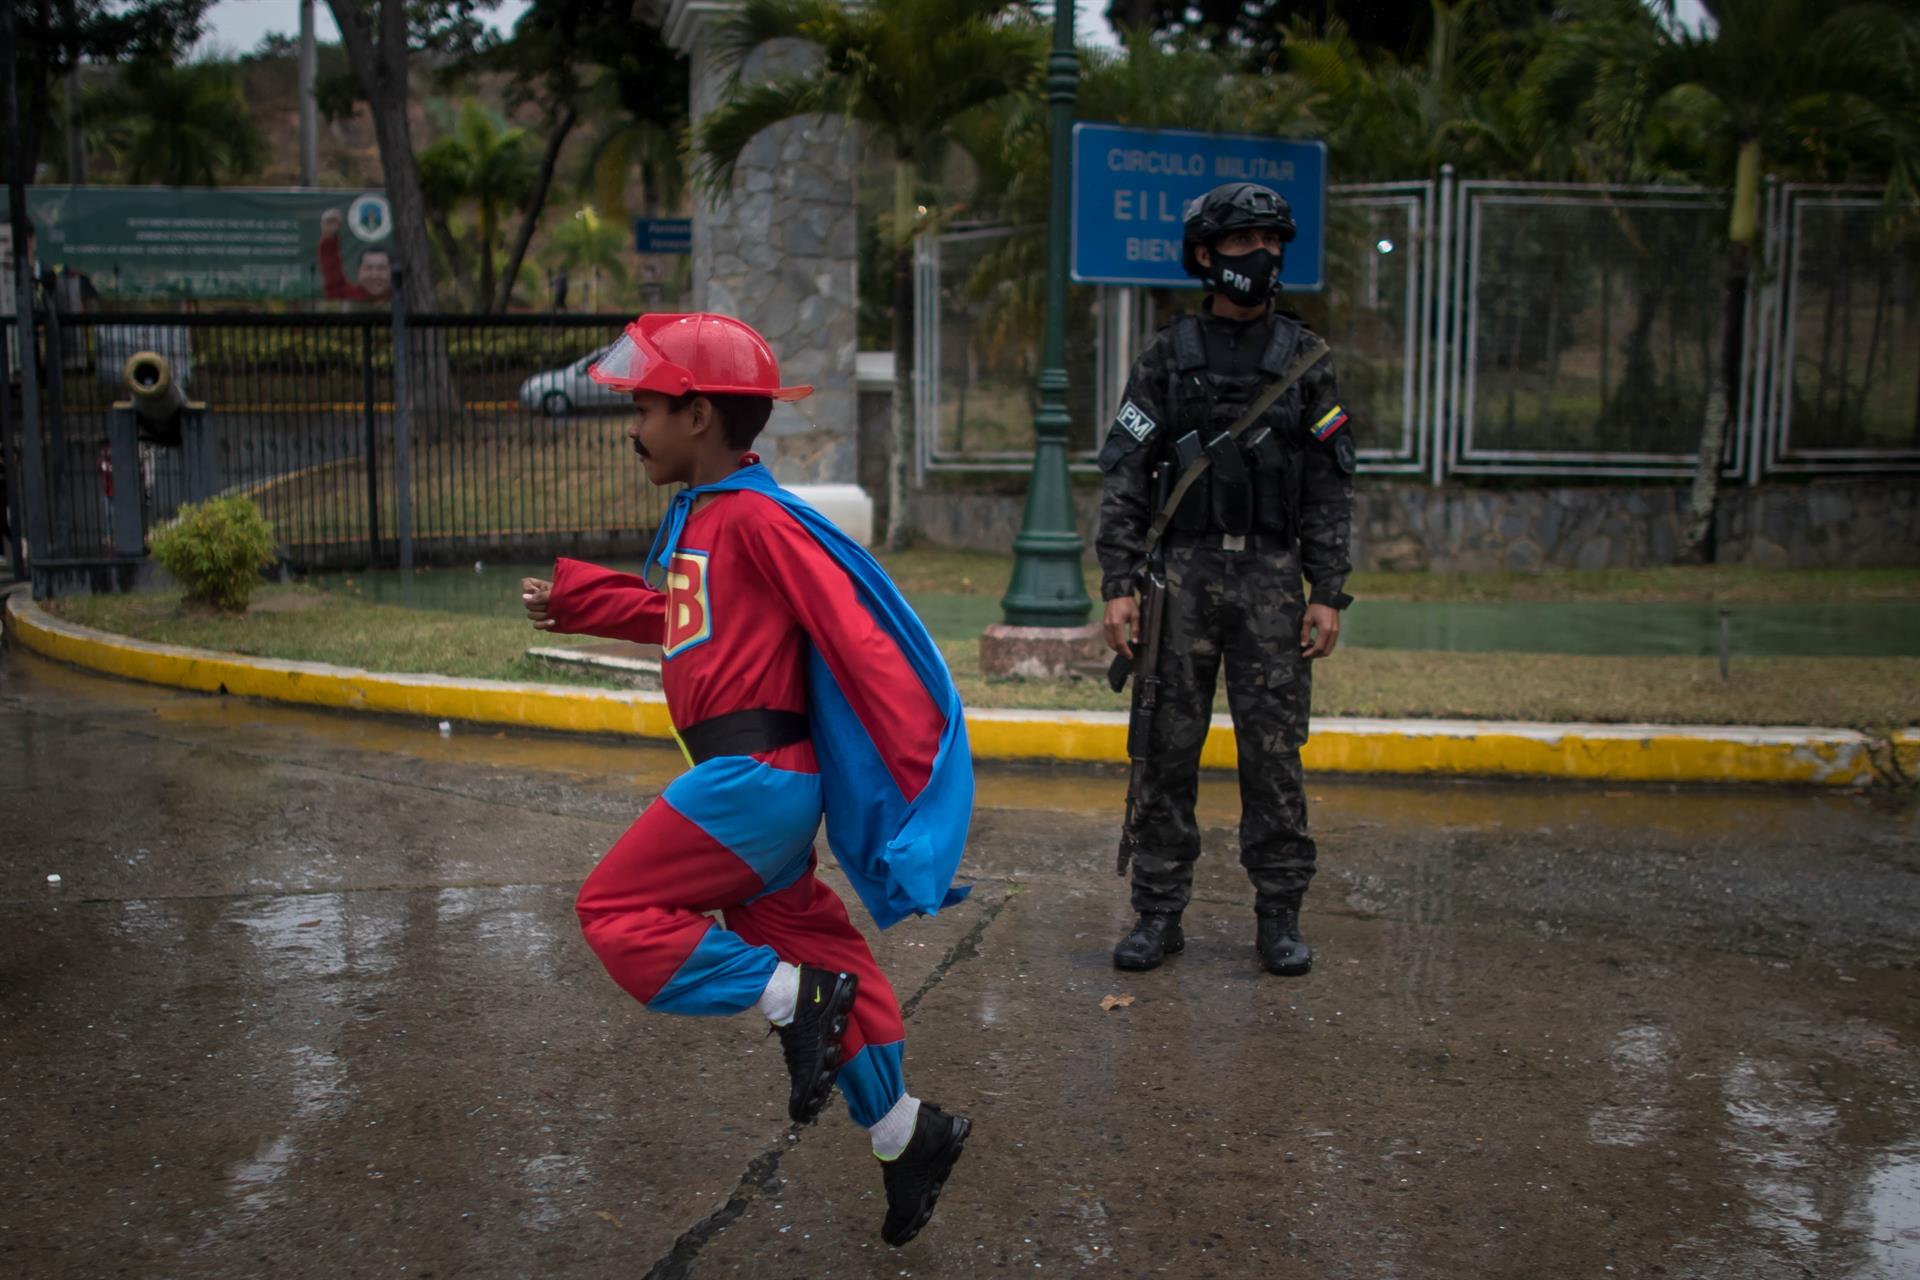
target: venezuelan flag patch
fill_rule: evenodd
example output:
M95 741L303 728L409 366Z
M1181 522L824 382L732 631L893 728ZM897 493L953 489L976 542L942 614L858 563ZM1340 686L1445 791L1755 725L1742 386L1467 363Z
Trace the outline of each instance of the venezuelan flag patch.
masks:
M1330 438L1347 423L1349 414L1342 406L1336 405L1331 409L1313 426L1312 433L1317 441L1324 441Z

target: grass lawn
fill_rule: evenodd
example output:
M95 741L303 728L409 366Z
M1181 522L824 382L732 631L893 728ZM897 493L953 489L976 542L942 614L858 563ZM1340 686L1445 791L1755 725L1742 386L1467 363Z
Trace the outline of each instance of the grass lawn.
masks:
M247 615L223 615L197 607L183 608L176 594L143 594L76 598L52 602L46 607L58 616L78 624L158 642L268 658L321 662L376 671L610 686L616 682L581 676L566 668L524 656L528 646L590 644L590 638L539 635L521 619L483 617L363 603L308 587L260 588Z
M1318 715L1706 723L1807 724L1874 729L1920 724L1920 658L1735 658L1731 680L1722 684L1713 659L1689 657L1572 657L1565 655L1348 649L1317 667L1314 707ZM267 587L242 618L182 609L174 595L95 597L55 602L53 612L76 623L161 642L268 657L325 662L374 670L612 686L526 657L528 645L586 643L582 638L540 636L515 615L488 617L369 604L303 587ZM1729 570L1662 570L1636 574L1560 576L1594 581L1513 583L1510 575L1449 575L1457 590L1486 592L1485 599L1908 599L1920 594L1920 573L1909 571L1806 575L1761 575ZM989 681L978 674L978 641L948 637L941 645L971 706L1122 710L1125 702L1097 681ZM905 589L997 595L1005 588L1006 559L951 552L915 552L887 558ZM1435 583L1406 581L1419 575L1372 575L1386 587L1437 593ZM1571 593L1561 597L1518 593L1554 590ZM1601 593L1601 577L1615 582L1614 593Z
M1770 570L1743 567L1703 566L1604 571L1440 573L1414 572L1361 572L1353 574L1347 589L1358 599L1648 603L1790 604L1829 601L1920 601L1920 569ZM928 593L1003 595L1013 562L1003 554L921 547L877 556L908 595ZM1084 565L1088 594L1098 601L1101 570L1091 560Z

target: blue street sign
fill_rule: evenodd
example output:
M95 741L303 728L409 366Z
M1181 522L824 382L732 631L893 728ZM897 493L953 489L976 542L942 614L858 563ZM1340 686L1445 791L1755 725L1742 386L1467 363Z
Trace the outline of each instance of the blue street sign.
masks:
M634 225L636 252L642 254L663 254L686 255L691 254L691 218L635 218Z
M1324 287L1323 265L1327 160L1325 143L1268 137L1136 128L1081 122L1073 130L1072 280L1082 283L1183 287L1199 285L1181 269L1182 209L1187 201L1222 183L1245 180L1271 187L1290 203L1298 229L1297 238L1287 246L1281 280L1287 291L1316 291Z

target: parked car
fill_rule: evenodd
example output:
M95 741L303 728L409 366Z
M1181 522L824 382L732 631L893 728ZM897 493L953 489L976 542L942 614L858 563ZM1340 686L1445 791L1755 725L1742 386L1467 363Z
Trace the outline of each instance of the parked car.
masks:
M561 368L534 374L520 386L519 399L523 407L545 413L548 417L560 417L580 409L598 409L628 406L631 397L626 393L607 388L591 380L587 370L606 352L603 347Z

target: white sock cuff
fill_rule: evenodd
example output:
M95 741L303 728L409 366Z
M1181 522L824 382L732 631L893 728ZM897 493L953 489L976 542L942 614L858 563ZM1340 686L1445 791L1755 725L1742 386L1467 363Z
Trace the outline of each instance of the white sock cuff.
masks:
M776 1026L784 1026L791 1022L795 1014L799 991L799 969L797 965L783 961L778 963L757 1003L758 1010Z
M913 1095L903 1095L884 1117L870 1128L873 1152L878 1158L888 1161L895 1159L905 1150L915 1129L920 1102Z

